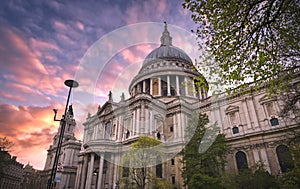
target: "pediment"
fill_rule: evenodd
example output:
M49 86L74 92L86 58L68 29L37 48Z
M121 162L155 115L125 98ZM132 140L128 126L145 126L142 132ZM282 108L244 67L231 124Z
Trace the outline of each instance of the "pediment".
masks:
M276 96L273 96L269 97L269 95L263 95L259 100L260 104L263 104L268 102L275 101L277 100Z
M98 110L98 114L101 115L103 115L111 112L118 107L118 106L113 103L109 101L108 101Z
M231 113L234 112L238 112L239 111L239 107L237 106L228 106L225 110L225 114Z

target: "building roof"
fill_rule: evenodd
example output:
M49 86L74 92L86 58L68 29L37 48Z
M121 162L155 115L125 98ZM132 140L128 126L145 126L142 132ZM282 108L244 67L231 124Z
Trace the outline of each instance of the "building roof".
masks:
M184 51L179 48L172 45L172 38L167 28L167 24L165 23L164 31L163 32L161 38L161 46L155 49L147 55L143 63L143 67L149 64L154 60L161 59L172 59L176 58L177 59L181 59L192 64L192 60L191 59Z

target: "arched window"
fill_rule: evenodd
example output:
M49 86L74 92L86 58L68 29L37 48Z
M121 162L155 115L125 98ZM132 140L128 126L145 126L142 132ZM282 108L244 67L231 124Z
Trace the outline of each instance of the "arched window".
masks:
M127 160L123 165L122 176L125 177L129 177L129 163Z
M162 162L160 157L158 156L156 160L156 177L161 178L162 178Z
M126 139L129 138L130 134L130 132L131 131L127 130L126 137Z
M282 172L285 172L293 168L294 167L293 164L292 157L290 152L287 146L283 145L280 145L276 148L276 152L280 167Z
M105 137L103 138L108 139L110 138L111 128L111 122L107 122L105 126Z
M245 153L241 151L238 151L235 156L238 170L245 169L249 168L248 167L247 158Z
M161 135L159 131L157 134L157 139L160 140L161 139Z

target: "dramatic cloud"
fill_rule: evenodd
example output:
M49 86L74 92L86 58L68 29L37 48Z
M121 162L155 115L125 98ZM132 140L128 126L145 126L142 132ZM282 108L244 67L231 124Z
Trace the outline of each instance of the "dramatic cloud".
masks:
M57 122L52 121L53 115L52 108L58 108L62 113L68 89L64 84L65 79L75 79L80 78L80 87L75 90L70 98L74 106L75 116L77 122L76 133L78 140L82 138L82 125L88 112L95 113L98 106L106 101L108 92L113 91L114 100L118 101L123 91L128 98L128 86L132 78L139 70L146 55L153 49L159 46L159 39L163 29L162 25L163 21L188 30L194 28L188 12L181 7L181 2L169 0L155 1L157 0L141 1L130 0L126 1L121 0L113 1L72 1L68 2L55 0L51 1L2 1L0 8L0 88L0 113L2 118L0 122L0 136L8 136L15 144L12 153L18 156L18 160L25 164L29 162L37 168L42 169L46 157L47 149L51 143L58 126ZM186 38L174 36L173 41L177 44L183 45L183 49L196 56L195 49ZM137 27L143 22L158 22L156 31L146 27ZM128 26L137 25L136 30L120 33L116 32ZM100 40L106 45L97 47L92 51L87 51ZM117 36L107 37L115 32ZM80 64L86 61L91 65Z
M22 160L22 163L28 163L25 161L29 161L37 167L41 169L42 164L35 164L35 159L28 159L25 157L34 157L30 154L44 154L51 143L54 135L57 131L58 125L57 123L52 121L53 117L52 108L60 108L63 106L59 104L54 104L50 106L45 107L23 106L16 106L5 104L0 104L0 113L2 118L0 121L0 136L2 137L6 136L14 143L14 147L11 149L13 155L17 155L19 160Z

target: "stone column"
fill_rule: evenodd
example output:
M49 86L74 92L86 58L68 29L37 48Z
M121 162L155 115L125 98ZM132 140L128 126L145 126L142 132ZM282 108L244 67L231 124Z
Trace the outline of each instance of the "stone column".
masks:
M188 96L189 96L188 92L187 79L188 78L184 77L184 83L185 95Z
M94 153L91 153L91 160L88 167L87 180L86 184L85 189L91 189L92 180L94 167Z
M184 126L182 124L183 114L182 113L178 113L174 115L178 116L177 117L177 123L178 133L177 134L181 139L184 138L182 131Z
M149 120L149 133L151 136L153 129L153 110L150 109Z
M145 133L145 106L144 102L142 102L140 112L141 119L140 120L140 133Z
M140 126L141 122L140 121L140 113L141 109L139 106L136 110L136 114L137 112L136 117L136 130L137 134L140 134Z
M82 170L83 162L80 162L79 166L78 167L76 175L75 184L74 188L79 188L80 186L79 187L80 183L80 178L82 174Z
M136 110L137 109L133 110L132 123L132 132L131 136L134 136L135 135L135 131L136 127L135 129L136 125Z
M263 149L260 149L261 158L263 163L264 163L266 169L270 174L271 172L271 171L269 163L268 155L265 148L261 148Z
M193 96L196 97L197 97L196 94L195 83L194 79L190 79L192 80L192 83L193 87L192 85L193 89L193 94L194 92Z
M179 85L180 87L179 82L179 78L177 74L176 79L176 87L177 95L180 96L180 92Z
M149 112L148 108L145 107L145 129L144 133L149 133L150 132L149 125Z
M150 78L150 95L152 95L152 78Z
M146 91L146 83L144 79L143 82L143 87L142 92L145 93Z
M161 96L161 79L162 78L158 77L158 96Z
M198 87L198 91L199 91L198 95L200 100L204 99L202 96L202 88L200 87Z
M117 176L118 172L117 174L118 162L118 155L116 152L114 155L113 153L113 158L114 158L112 162L113 168L114 166L113 177L113 186L111 187L115 188L117 180Z
M178 137L178 122L176 122L176 114L174 114L173 117L173 140L176 140Z
M85 154L84 156L83 169L81 177L80 188L83 189L85 188L86 176L86 174L88 166L88 158L89 154Z
M75 151L73 148L71 151L71 156L69 158L69 165L73 166L74 155Z
M170 83L170 77L168 74L167 79L167 96L171 96Z
M245 116L248 130L249 129L253 128L252 127L249 113L247 103L247 97L246 97L242 100L243 106L243 110L244 108Z
M260 126L259 121L257 116L257 112L256 111L253 97L251 97L250 101L252 113L253 115L254 127L257 128L258 127L259 129Z
M113 188L112 186L113 182L114 166L113 159L114 161L113 157L114 159L114 155L112 152L110 155L110 159L108 163L107 169L108 175L108 182L109 186L107 187L112 188Z
M97 189L101 189L102 185L103 168L104 160L104 154L102 153L100 154L99 167L98 179L97 184L98 182L97 187Z

